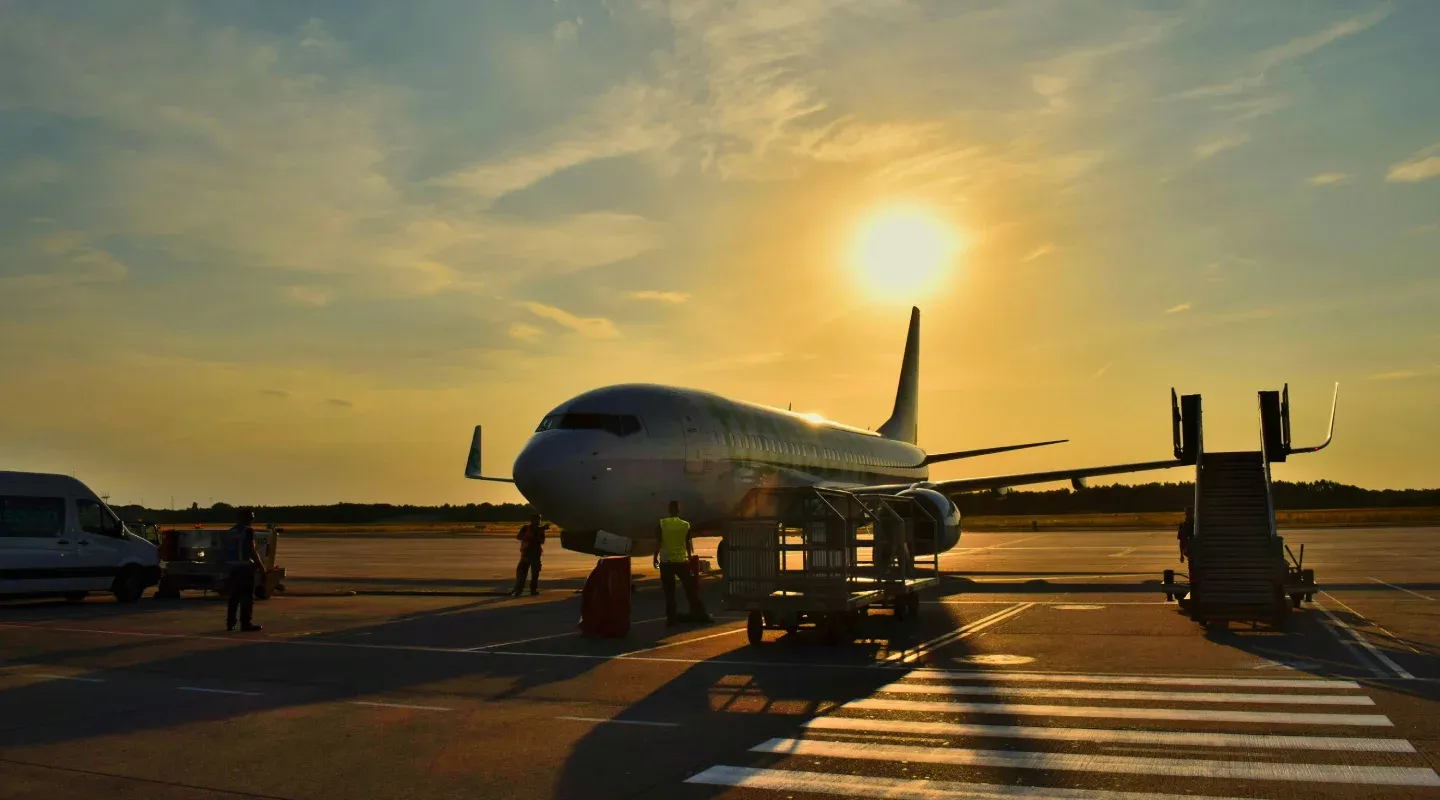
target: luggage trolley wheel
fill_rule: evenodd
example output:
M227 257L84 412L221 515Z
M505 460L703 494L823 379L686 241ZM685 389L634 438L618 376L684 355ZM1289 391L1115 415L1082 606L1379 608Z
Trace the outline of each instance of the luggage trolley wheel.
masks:
M764 622L762 612L758 611L750 611L747 620L747 636L748 640L751 645L758 645L762 643L763 639Z
M1168 569L1163 571L1162 576L1162 585L1169 587L1174 585L1174 570ZM1176 599L1174 592L1166 591L1165 598L1167 602Z

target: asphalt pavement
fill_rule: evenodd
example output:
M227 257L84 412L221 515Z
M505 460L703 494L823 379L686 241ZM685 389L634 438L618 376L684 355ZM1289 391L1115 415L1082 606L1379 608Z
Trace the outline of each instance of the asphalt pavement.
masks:
M1178 569L1173 531L969 534L942 561L945 580L924 595L919 616L900 620L881 610L864 619L852 644L828 645L812 632L768 632L761 646L747 644L743 619L721 608L718 579L702 582L715 624L667 627L652 570L637 562L631 633L624 639L587 639L578 634L579 588L595 559L547 547L540 596L508 598L516 545L500 538L292 538L281 544L288 591L255 607L259 634L226 633L223 602L196 594L123 606L98 596L79 604L24 600L0 604L0 798L681 798L1160 798L1440 798L1440 528L1284 530L1325 589L1280 630L1242 625L1209 634L1177 610L1157 589L1161 570Z

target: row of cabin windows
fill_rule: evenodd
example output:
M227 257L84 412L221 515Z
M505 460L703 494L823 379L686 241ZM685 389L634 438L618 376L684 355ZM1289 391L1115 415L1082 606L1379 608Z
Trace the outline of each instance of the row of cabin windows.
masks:
M788 442L758 435L726 432L725 442L728 447L745 449L832 461L846 462L870 467L905 468L903 464L888 459L878 458L865 454L817 446L812 444Z
M58 538L66 531L67 500L57 497L13 496L0 496L0 538ZM74 512L81 531L117 538L124 537L124 525L97 501L77 498L74 502Z

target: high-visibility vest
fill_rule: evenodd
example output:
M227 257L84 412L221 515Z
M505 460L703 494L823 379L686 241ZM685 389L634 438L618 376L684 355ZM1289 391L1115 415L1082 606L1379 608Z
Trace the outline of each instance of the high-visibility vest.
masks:
M671 563L684 563L688 561L688 553L686 542L690 528L690 524L684 520L677 517L668 517L660 520L661 538L659 553L661 560Z

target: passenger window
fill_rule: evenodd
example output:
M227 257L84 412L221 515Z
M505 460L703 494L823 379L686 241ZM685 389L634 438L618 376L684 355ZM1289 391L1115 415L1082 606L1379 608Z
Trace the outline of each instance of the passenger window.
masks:
M76 503L80 528L88 533L113 537L120 537L120 527L118 521L100 504L91 500L77 500Z
M65 502L62 498L16 496L2 496L0 500L0 537L29 538L57 538L64 530Z

